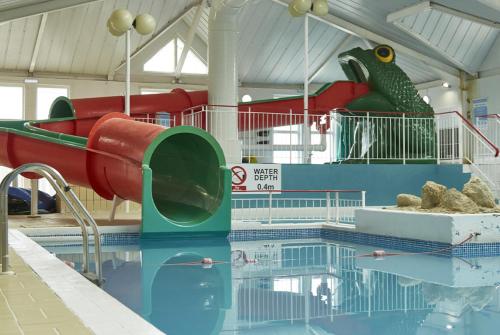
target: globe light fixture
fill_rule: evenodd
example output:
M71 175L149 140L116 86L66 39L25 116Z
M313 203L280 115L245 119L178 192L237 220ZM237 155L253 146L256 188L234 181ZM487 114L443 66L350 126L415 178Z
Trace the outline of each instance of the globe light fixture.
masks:
M326 16L328 13L328 0L294 0L289 4L288 8L290 15L294 17L298 17L306 14L306 13L310 12L317 16Z
M143 35L147 35L152 34L156 26L156 22L153 16L149 14L139 14L135 19L133 23L133 25L135 29L139 34Z
M127 32L131 28L134 21L133 15L129 11L125 9L118 9L113 11L111 15L108 20L108 28L113 35L117 34L121 35Z
M329 10L328 5L328 1L326 0L315 0L313 3L312 7L312 11L315 15L320 16L325 16L328 14Z

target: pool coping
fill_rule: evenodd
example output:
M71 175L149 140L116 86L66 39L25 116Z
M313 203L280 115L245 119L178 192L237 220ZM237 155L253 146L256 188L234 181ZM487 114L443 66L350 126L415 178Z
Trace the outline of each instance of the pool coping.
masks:
M71 311L93 332L98 335L131 334L157 335L165 334L103 290L86 279L79 273L67 265L23 233L18 230L9 229L9 244L12 249L61 299L67 307Z

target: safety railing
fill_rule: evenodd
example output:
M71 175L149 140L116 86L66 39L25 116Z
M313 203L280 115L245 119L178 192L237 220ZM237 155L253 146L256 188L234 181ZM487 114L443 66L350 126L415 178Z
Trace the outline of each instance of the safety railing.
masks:
M174 114L172 116L168 115L168 117L158 117L154 115L152 116L146 115L146 117L134 118L134 120L145 123L154 124L168 128L173 127L177 125L177 120L178 116Z
M97 224L87 210L76 196L71 188L58 171L48 165L36 163L31 163L20 166L12 171L4 178L0 184L0 247L2 266L2 274L9 274L9 260L8 237L8 190L9 186L17 176L23 173L34 173L46 178L57 194L60 198L70 210L81 229L83 241L83 273L86 277L100 285L103 281L102 272L102 262L100 234ZM87 225L91 227L94 239L94 244L95 274L90 273L89 242L89 237L87 229Z
M310 114L305 116L304 111L291 109L283 110L272 110L268 112L254 111L251 107L238 109L230 106L202 106L181 112L182 124L201 128L211 133L217 138L221 137L237 139L241 145L242 157L261 163L322 163L331 162L335 156L332 145L335 135L332 131L332 121L329 117L330 111L310 110ZM227 124L235 124L233 131Z
M497 198L500 198L500 157L475 157L475 164L491 181L490 185L492 188ZM496 146L500 146L500 114L491 114L483 117L476 118L475 123L477 128Z
M394 113L333 111L333 115L337 121L335 131L338 135L338 140L336 145L338 149L337 161L360 161L368 164L372 162L399 161L403 164L407 162L430 160L436 159L435 123L432 115L413 116L402 113Z
M424 114L393 112L367 112L338 109L326 111L322 110L309 110L306 116L303 110L274 110L254 112L251 106L245 108L230 106L197 106L177 114L172 114L168 120L170 126L189 125L203 129L213 134L217 138L240 143L242 156L247 162L266 163L313 163L317 164L355 162L359 163L396 162L404 163L426 162L470 164L473 171L494 185L494 178L480 167L498 156L499 148L490 139L459 113L455 112L432 114ZM146 118L143 122L162 124L162 119ZM492 120L500 124L500 119Z
M491 114L480 117L476 117L475 122L476 127L496 146L500 146L500 114Z
M273 190L266 193L268 195L260 196L253 195L238 198L233 195L243 195L257 191L233 191L232 208L232 219L236 221L251 222L258 222L270 224L277 223L295 223L314 222L332 224L355 224L355 217L354 213L355 209L365 207L366 199L366 191L358 190Z
M439 147L439 162L445 162L461 164L467 164L471 172L486 181L498 197L500 194L500 189L499 154L499 148L486 135L460 114L456 112L449 112L436 115L437 132Z

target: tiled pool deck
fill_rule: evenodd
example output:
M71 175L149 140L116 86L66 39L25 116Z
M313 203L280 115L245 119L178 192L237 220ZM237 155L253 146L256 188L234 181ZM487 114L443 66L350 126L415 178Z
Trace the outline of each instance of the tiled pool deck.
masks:
M46 215L35 219L24 216L9 216L10 268L16 275L0 275L0 335L21 334L51 335L74 334L96 334L111 335L120 334L127 335L146 334L157 335L162 333L133 312L73 270L30 239L19 233L14 229L26 229L34 231L45 231L55 229L79 229L77 224L71 217L60 215ZM138 223L136 217L122 218L112 225L107 219L105 214L96 217L100 226L120 225L122 230Z
M16 253L10 250L10 263L15 275L0 275L0 335L26 334L41 335L50 334L55 335L72 334L92 334L74 314L66 307L62 301L33 271Z

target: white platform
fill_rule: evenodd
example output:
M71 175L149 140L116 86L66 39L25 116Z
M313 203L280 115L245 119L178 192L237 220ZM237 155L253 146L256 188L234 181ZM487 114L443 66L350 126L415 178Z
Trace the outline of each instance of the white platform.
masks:
M355 212L357 232L394 237L455 244L460 243L472 233L482 233L468 243L500 243L500 214L441 214L410 212L387 209L357 209Z

